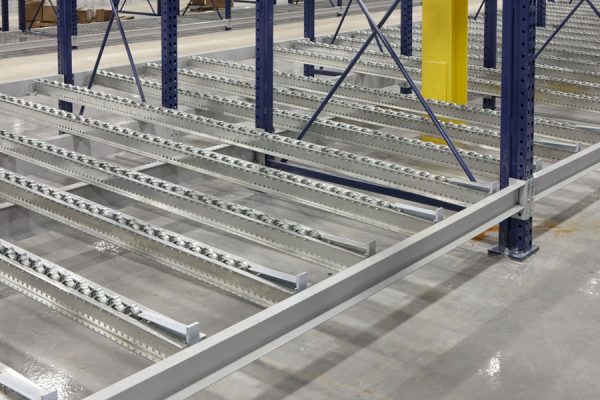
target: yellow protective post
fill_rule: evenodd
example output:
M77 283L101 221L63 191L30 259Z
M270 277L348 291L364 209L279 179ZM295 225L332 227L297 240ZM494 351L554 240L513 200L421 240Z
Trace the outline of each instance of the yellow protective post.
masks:
M425 98L447 101L460 104L467 104L468 32L468 0L423 0L422 17L422 93Z

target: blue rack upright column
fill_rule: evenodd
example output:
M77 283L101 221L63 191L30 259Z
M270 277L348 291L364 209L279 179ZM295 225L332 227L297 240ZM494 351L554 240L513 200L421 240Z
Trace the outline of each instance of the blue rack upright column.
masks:
M401 54L407 56L412 56L413 52L412 50L413 20L413 0L402 0L400 9L401 15L400 29L401 31L401 44L400 46ZM401 93L410 94L411 90L408 84L404 84L401 88Z
M26 7L25 0L18 0L18 28L23 32L25 32L27 28L26 21Z
M313 42L315 41L315 0L304 0L304 38L305 38ZM304 76L314 76L314 65L304 64Z
M537 27L545 27L546 25L546 0L537 0Z
M256 56L255 73L256 71L255 121L256 127L264 130L268 132L273 132L273 25L273 4L272 0L256 0Z
M8 0L1 0L0 7L0 11L2 16L1 27L2 31L8 31L9 29Z
M72 43L73 23L72 2L75 0L60 0L57 5L57 40L58 62L58 73L63 75L64 83L73 84L74 80L72 65ZM59 108L72 113L72 103L60 100L59 103Z
M178 67L177 56L177 18L179 10L177 2L170 0L160 0L161 38L162 85L162 106L175 109L178 104L178 82L177 71Z
M485 0L484 23L484 68L496 68L497 62L497 0ZM483 99L483 108L495 110L496 106L496 96L485 96Z
M511 178L530 182L533 175L534 111L535 71L536 0L503 0L502 63L501 124L500 187L507 187ZM532 219L530 207L523 212L500 223L499 246L491 252L498 253L507 253L510 258L522 260L537 251L538 247L532 244ZM533 196L530 190L528 197Z

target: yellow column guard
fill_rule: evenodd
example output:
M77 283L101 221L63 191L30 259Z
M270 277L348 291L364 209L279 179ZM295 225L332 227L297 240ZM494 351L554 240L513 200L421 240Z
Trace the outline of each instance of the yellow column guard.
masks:
M468 20L468 0L423 0L422 18L422 92L425 98L429 98L463 104L467 104Z

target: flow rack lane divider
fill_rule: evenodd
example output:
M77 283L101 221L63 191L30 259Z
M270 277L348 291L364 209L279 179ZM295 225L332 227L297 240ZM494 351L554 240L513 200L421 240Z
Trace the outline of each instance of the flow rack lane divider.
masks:
M0 282L52 309L135 353L153 361L158 361L167 357L187 346L195 344L205 337L198 323L183 324L133 301L49 261L39 257L8 242L0 239ZM5 175L3 170L0 174Z
M193 146L165 139L161 137L111 125L106 123L9 96L0 95L0 112L56 129L84 138L97 141L131 152L229 181L285 199L327 211L396 232L409 233L420 231L441 218L441 214L437 211L408 206L398 203L392 203L377 197L350 190L346 188L303 177Z
M161 107L149 105L125 98L48 80L41 80L35 82L35 89L40 93L132 118L138 120L184 131L190 134L221 141L237 146L319 167L341 172L346 175L412 192L439 200L453 202L462 206L474 203L487 195L482 191L463 187L449 182L447 178L400 165L355 154L263 131Z
M290 275L245 260L199 242L125 214L116 211L75 195L42 184L5 170L0 170L0 197L14 204L18 205L91 235L100 238L139 255L262 306L270 306L306 287L306 274ZM264 279L268 277L288 286L288 288Z
M18 395L28 400L58 400L58 393L56 389L46 390L40 387L30 380L4 364L0 362L0 386L3 386L14 392Z
M352 101L331 99L325 111L334 116L349 118L373 124L377 124L393 128L400 126L404 129L439 137L439 133L430 120L420 115L407 113L399 110L396 111L367 104L358 104ZM199 88L211 88L247 97L254 97L255 87L253 83L226 78L189 70L180 70L178 74L178 80L181 84L185 84ZM447 121L441 123L444 128L455 140L495 147L499 147L499 133L491 129L487 129ZM274 100L278 103L304 108L312 109L319 105L322 100L320 96L286 89L276 89L274 91ZM557 160L568 156L578 149L578 144L562 143L560 148L555 141L539 139L536 144L537 156ZM161 71L157 66L147 65L146 72L153 76Z
M454 167L456 163L453 155L446 146L423 141L416 138L410 138L382 132L349 124L336 122L329 119L319 118L310 132L325 138L338 140L365 147L416 160L442 163ZM255 111L254 103L188 90L178 89L178 95L179 103L197 109L215 112L219 112L247 119L254 119ZM480 154L473 151L459 150L462 156L469 164L471 169L494 176L498 175L499 167L499 160L496 156ZM278 128L295 132L303 128L307 123L309 116L292 111L273 109L274 125ZM135 82L132 77L99 70L95 84L127 92L134 88ZM146 95L155 98L161 98L161 85L157 82L142 79L141 83L144 88Z
M578 90L582 84L600 84L600 72L576 70L569 68L563 68L536 63L536 78L542 82L542 87L552 86L556 86L556 80L563 86L566 78L572 83L574 90ZM361 46L363 41L359 39L349 45L331 44L320 42L313 42L305 40L299 40L293 43L293 47L298 50L309 51L315 50L329 54L343 56L350 56L356 53L357 49ZM498 69L488 68L482 67L480 63L475 64L471 61L468 66L469 70L469 76L475 76L483 79L496 80L500 81L501 71ZM383 53L372 50L366 50L363 55L363 59L374 61L386 61L390 59ZM414 55L412 56L402 56L406 65L415 68L420 68L421 62L421 57Z
M366 102L374 102L382 105L410 110L411 112L418 111L419 115L424 115L420 103L416 97L388 90L374 89L347 83L343 83L337 91L336 95ZM491 126L497 128L500 123L500 115L498 111L465 105L461 105L444 101L428 99L428 102L437 115L458 120ZM567 123L543 118L535 117L535 133L555 138L593 144L600 140L600 135L579 129ZM188 59L189 68L199 68L203 72L232 76L242 79L254 80L255 68L248 65L197 56L193 56ZM320 93L329 92L333 83L329 80L274 71L274 78L277 86L286 86Z
M600 93L600 84L596 81L600 75L589 75L590 81L583 81L562 77L564 76L551 77L544 75L536 67L536 86L542 89L555 90L559 90L565 92L598 96ZM355 55L357 50L351 47L342 46L299 40L294 43L294 48L300 51L302 51L333 56L348 57ZM469 64L468 67L468 79L470 83L471 78L486 80L500 84L501 73L499 69L486 68L482 66L474 65ZM372 50L366 50L363 54L362 60L378 63L391 66L394 65L386 54ZM420 75L421 63L421 57L415 55L411 56L403 56L399 56L408 69L409 67L419 74L415 78L420 80ZM556 76L556 68L551 73Z
M28 137L0 131L0 152L58 172L102 188L169 211L187 218L241 237L338 270L354 264L369 255L369 246L356 242L339 239L335 236L295 222L271 216L263 212L202 193L188 187L182 186L96 159L90 156L78 153ZM340 246L348 247L361 253L352 252Z
M578 52L572 52L570 57L566 54L547 54L546 51L551 51L550 47L538 56L539 64L542 68L549 68L560 67L569 70L576 70L584 72L600 72L600 67L593 61L582 59L578 59ZM478 65L483 65L484 48L483 44L468 44L468 59L478 61ZM338 35L335 39L335 44L348 46L359 47L364 43L364 39ZM420 42L413 43L413 54L419 54L422 50ZM328 36L323 40L328 43L331 43L333 36ZM501 49L497 48L497 57L501 58ZM370 43L369 48L376 49L376 45ZM399 48L400 44L392 43L394 47ZM584 58L590 54L584 53Z
M593 111L600 111L600 96L587 95L583 94L575 94L548 89L537 88L536 91L536 101L549 104L583 109ZM343 69L348 65L350 59L346 57L333 56L312 52L308 52L285 48L277 47L274 51L277 59L298 63L308 63L316 65L320 65L328 68ZM403 81L404 77L398 69L390 64L386 63L373 62L364 60L359 60L353 69L357 72L381 77L397 79ZM469 88L474 92L486 95L496 96L500 96L500 83L478 78L469 78ZM420 80L420 70L407 67L414 76L415 80Z

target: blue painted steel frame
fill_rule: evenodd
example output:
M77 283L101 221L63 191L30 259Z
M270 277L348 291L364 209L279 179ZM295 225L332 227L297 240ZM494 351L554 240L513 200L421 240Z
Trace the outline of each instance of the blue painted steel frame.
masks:
M8 0L1 0L0 7L0 12L2 16L1 25L1 30L5 32L10 30L9 29L9 15L8 4Z
M58 73L63 75L64 83L73 84L74 80L72 65L72 41L73 21L72 14L73 0L61 0L58 5L57 20L57 40L58 62ZM59 108L72 113L72 103L60 100L59 103Z
M400 8L401 15L400 26L401 36L400 51L403 56L412 56L413 54L412 48L413 40L413 0L402 0ZM410 94L412 91L410 87L404 84L400 89L401 93L406 94Z
M315 0L304 0L304 38L305 38L313 42L315 41ZM314 76L314 72L315 70L314 65L306 64L304 66L304 76Z
M161 6L161 35L162 87L162 106L175 109L178 105L177 52L177 31L178 1L168 0L160 0Z
M484 0L485 4L484 19L484 67L489 68L496 68L497 62L497 20L498 16L497 9L497 0ZM487 109L496 109L496 100L495 96L485 96L483 99L483 107Z
M503 0L502 63L501 126L500 183L501 188L507 187L511 178L527 181L532 178L534 170L533 161L534 126L535 58L534 56L536 35L536 0ZM526 219L509 218L500 224L499 246L496 250L507 253L511 258L522 260L537 250L532 241L532 217Z
M26 8L25 4L25 0L18 0L18 29L24 32L26 31L26 15L25 8Z
M255 122L257 128L261 128L268 132L273 132L273 25L273 0L256 0L256 62L255 66L256 76L255 86L256 90L256 99Z

